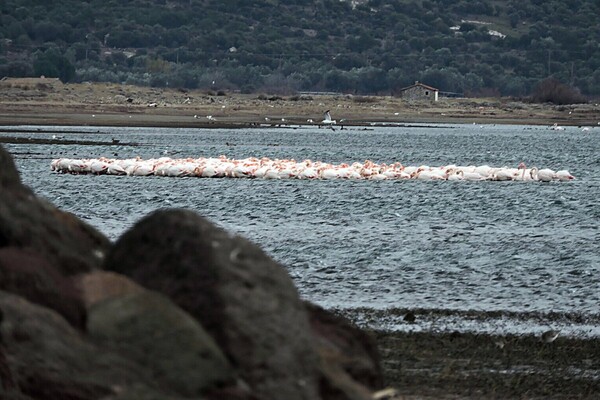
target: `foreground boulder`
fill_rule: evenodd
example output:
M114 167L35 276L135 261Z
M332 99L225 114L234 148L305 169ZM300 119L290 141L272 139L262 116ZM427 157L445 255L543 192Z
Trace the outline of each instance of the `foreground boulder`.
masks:
M86 322L86 313L78 291L71 280L60 273L57 268L53 265L41 254L28 249L22 249L15 247L0 248L0 289L22 296L30 301L44 306L54 310L63 316L75 327L84 330Z
M88 334L95 342L126 356L143 366L151 373L153 382L162 387L187 397L197 397L215 388L235 385L235 375L226 358L216 344L199 323L161 294L147 290L130 281L125 277L101 271L78 277L79 284L88 306Z
M144 218L113 245L101 234L75 217L38 198L22 183L10 157L0 146L0 398L17 400L48 399L90 400L95 399L153 399L258 400L280 399L367 400L381 384L379 362L371 337L325 310L302 301L286 269L267 256L260 248L243 238L231 235L193 212L184 210L158 211Z
M309 302L305 302L306 307L309 314L309 319L314 338L314 342L328 371L336 377L331 383L348 381L370 388L380 388L384 386L383 376L377 344L373 336L358 328L342 317ZM335 390L334 386L329 390Z
M68 275L89 271L100 266L104 255L110 246L110 241L94 228L80 220L72 214L60 210L48 202L35 196L29 188L21 184L18 172L10 155L0 145L0 225L0 248L11 247L30 250L35 253L42 254L47 261L63 274Z
M11 157L0 145L0 289L21 295L33 302L53 309L62 315L76 327L81 328L85 325L85 312L78 295L67 276L81 272L99 268L103 257L110 245L109 240L93 228L69 213L61 211L46 201L36 197L31 190L22 184L17 170Z
M233 236L193 212L185 210L162 210L145 217L119 239L107 256L104 268L127 275L147 288L164 293L200 321L220 346L244 379L261 399L319 399L319 388L316 351L312 343L307 313L294 285L286 270L264 254L261 249L243 238Z
M46 308L35 305L20 297L0 291L0 309L2 313L2 321L0 325L0 366L2 382L0 386L0 398L28 398L53 400L66 399L97 399L116 394L124 388L135 387L146 392L161 392L155 388L148 387L145 382L151 382L144 369L117 354L101 350L83 337L58 314Z

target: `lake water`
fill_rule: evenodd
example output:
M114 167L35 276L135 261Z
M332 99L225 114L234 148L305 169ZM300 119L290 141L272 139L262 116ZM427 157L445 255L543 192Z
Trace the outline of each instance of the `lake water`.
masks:
M599 336L600 310L600 127L584 132L573 126L557 132L544 127L489 125L439 125L359 128L335 131L311 128L235 129L189 129L86 127L27 127L3 128L0 135L50 139L54 134L70 139L109 143L116 138L120 145L5 144L13 155L24 183L62 209L74 213L114 240L151 210L174 207L192 209L226 229L249 238L287 268L302 296L327 308L412 309L448 310L459 315L470 312L487 314L497 311L513 315L536 315L536 323L524 324L539 330L551 322L574 334ZM52 173L48 165L53 158L96 158L102 156L117 158L158 158L166 154L173 158L226 156L230 158L258 157L308 159L334 163L366 161L436 166L451 164L468 165L515 166L520 162L541 168L567 169L578 179L568 182L502 182L293 180L221 179L72 175ZM401 321L387 321L386 327L402 328ZM549 322L542 319L547 314L559 315ZM528 330L509 323L513 330Z

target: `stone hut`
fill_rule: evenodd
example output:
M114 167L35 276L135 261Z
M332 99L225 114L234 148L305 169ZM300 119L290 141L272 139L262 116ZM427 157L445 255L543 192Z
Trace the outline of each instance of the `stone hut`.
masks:
M435 88L416 81L413 85L403 88L399 90L399 94L401 98L412 101L429 101L434 102L438 101L439 90Z

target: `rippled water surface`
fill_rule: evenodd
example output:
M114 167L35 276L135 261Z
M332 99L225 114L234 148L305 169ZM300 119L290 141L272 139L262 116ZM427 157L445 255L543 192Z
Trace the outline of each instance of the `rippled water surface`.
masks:
M24 183L63 209L75 213L114 239L152 210L167 207L191 208L226 229L248 237L287 268L304 297L327 307L409 308L414 307L465 310L549 311L600 314L600 127L585 133L575 127L555 132L544 127L510 126L443 125L432 127L375 127L370 130L352 129L334 132L310 128L286 129L210 130L142 128L27 127L36 133L10 133L6 128L1 135L50 138L54 131L64 131L65 138L108 142L118 138L122 146L5 144L14 155ZM516 166L521 160L530 166L568 169L578 179L570 182L511 182L331 181L92 176L77 176L52 173L48 167L52 158L133 157L162 157L166 151L170 157L212 157L222 155L232 158L258 157L308 159L337 163L370 160L378 163L399 161L406 165L467 165Z

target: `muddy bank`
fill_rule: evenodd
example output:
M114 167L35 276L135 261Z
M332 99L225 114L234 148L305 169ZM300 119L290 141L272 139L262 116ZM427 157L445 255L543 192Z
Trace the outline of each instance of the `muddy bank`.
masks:
M574 313L549 313L496 311L492 312L472 311L405 309L376 310L374 309L336 310L376 337L382 361L386 385L396 388L401 398L452 399L474 398L481 399L596 399L600 390L600 340L598 335L599 315L585 315ZM555 329L559 336L552 342L544 341L544 333ZM581 330L579 335L573 333L577 326L594 328L595 335Z
M454 332L450 333L373 331L379 345L386 384L395 387L401 395L412 398L459 399L465 398L540 399L596 399L600 390L600 346L597 339L581 339L558 337L553 343L545 343L537 336L494 335Z
M0 143L15 144L40 144L55 145L60 144L60 145L105 146L139 146L139 144L131 142L120 142L120 140L112 139L108 141L73 140L62 137L53 138L49 139L29 137L0 136Z
M575 312L561 312L509 311L505 310L491 311L468 310L432 309L413 308L415 309L395 308L380 310L365 308L359 308L336 311L363 327L375 330L413 332L456 332L501 335L539 336L544 332L550 330L558 330L563 337L600 340L600 313L590 314Z

